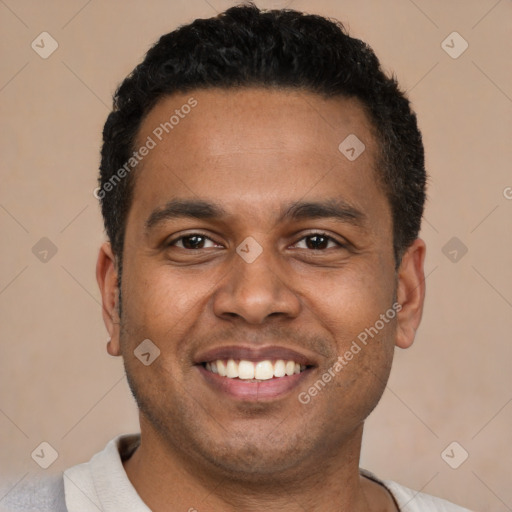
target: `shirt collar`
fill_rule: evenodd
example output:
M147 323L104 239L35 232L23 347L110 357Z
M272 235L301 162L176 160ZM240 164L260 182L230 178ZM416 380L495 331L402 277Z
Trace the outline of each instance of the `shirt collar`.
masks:
M138 445L140 441L140 434L131 434L116 437L107 444L104 450L94 455L89 462L72 467L64 472L64 480L66 503L69 512L120 512L152 512L142 500L131 483L124 469L122 460L128 458Z

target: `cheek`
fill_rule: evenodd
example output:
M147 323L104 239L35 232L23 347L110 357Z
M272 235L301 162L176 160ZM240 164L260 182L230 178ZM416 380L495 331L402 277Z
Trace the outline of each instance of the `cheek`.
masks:
M332 373L331 403L338 403L343 410L350 403L349 409L353 408L354 417L369 414L380 398L388 378L394 353L394 343L396 324L396 312L393 308L394 282L389 277L389 272L375 264L358 267L346 268L334 278L322 280L324 286L319 289L317 284L315 297L312 301L316 306L315 314L319 320L330 333L336 344L336 354L321 371Z
M137 332L166 346L169 339L179 337L179 333L186 331L188 325L195 321L196 312L204 309L215 280L213 273L205 270L195 272L190 269L182 270L164 265L155 265L149 259L137 264L137 271L126 272L127 280L123 279L123 322L127 328L127 337L133 332Z
M315 281L315 285L311 287L312 293L310 303L319 319L339 342L339 350L361 333L375 325L381 314L385 314L392 306L394 291L393 281L389 279L389 273L375 265L367 264L344 269L323 279ZM393 322L386 322L385 327L378 330L389 331L389 325Z

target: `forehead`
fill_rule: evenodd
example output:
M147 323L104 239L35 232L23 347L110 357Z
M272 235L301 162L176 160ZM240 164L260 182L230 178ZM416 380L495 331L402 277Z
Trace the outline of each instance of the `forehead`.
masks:
M338 151L341 136L352 134L365 139L370 153L374 150L371 124L358 100L342 98L324 99L314 93L289 89L254 88L197 90L188 94L177 94L161 98L144 119L137 137L139 145L143 143L147 135L152 135L158 145L165 146L167 142L174 142L176 146L195 147L200 151L190 155L195 159L208 155L212 156L235 152L237 148L245 153L253 149L259 152L263 150L314 154L315 159L332 159L333 150Z
M255 88L197 90L187 94L177 94L162 98L143 120L134 146L139 149L151 140L152 148L137 166L133 204L129 215L145 214L175 198L208 198L224 205L226 210L250 214L253 219L263 220L264 212L275 213L280 205L301 199L314 200L337 197L360 210L373 210L377 217L389 212L385 195L375 178L375 163L377 159L377 145L371 125L362 107L356 100L343 98L324 99L316 94L302 91Z

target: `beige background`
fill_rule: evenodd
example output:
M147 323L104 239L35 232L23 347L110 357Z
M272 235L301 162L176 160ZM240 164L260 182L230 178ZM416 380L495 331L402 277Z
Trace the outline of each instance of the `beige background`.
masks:
M394 71L412 99L423 131L430 177L429 198L422 235L427 243L427 298L423 323L412 349L397 352L392 375L382 401L367 423L361 464L379 475L482 511L512 510L512 398L511 373L512 281L511 64L512 2L504 0L283 1L256 2L262 7L285 6L334 17L346 23L352 34L371 43L386 69ZM94 269L98 248L104 236L98 205L92 193L96 182L101 132L116 85L139 61L158 36L198 17L209 17L235 3L223 0L143 1L54 0L47 2L0 0L2 63L0 78L1 154L0 227L2 235L0 277L1 352L0 365L0 498L19 481L44 472L31 458L32 451L43 441L50 442L60 456L46 472L54 472L88 459L116 434L138 430L136 409L127 387L121 361L108 356ZM451 469L440 456L444 449L456 440L470 455L458 469ZM42 59L31 47L31 42L45 30L60 44L48 59ZM470 44L467 50L455 60L440 45L455 30ZM56 245L58 252L45 263L36 258L31 248L44 236ZM455 236L469 249L456 263L441 250ZM454 449L453 460L460 458L461 448Z

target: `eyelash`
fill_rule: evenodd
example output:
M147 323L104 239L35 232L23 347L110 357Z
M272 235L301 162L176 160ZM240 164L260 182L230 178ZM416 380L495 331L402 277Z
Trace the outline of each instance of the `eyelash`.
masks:
M318 236L323 237L330 241L334 242L339 248L346 248L346 245L338 241L331 236L323 232L312 232L305 235L297 241L294 245L303 240L311 237ZM175 246L175 244L181 240L198 236L217 244L213 239L199 232L184 235L171 241L166 245L169 247ZM189 249L182 247L182 249L192 251L198 251L204 248L194 249ZM326 251L327 248L323 249L308 249L311 251Z

